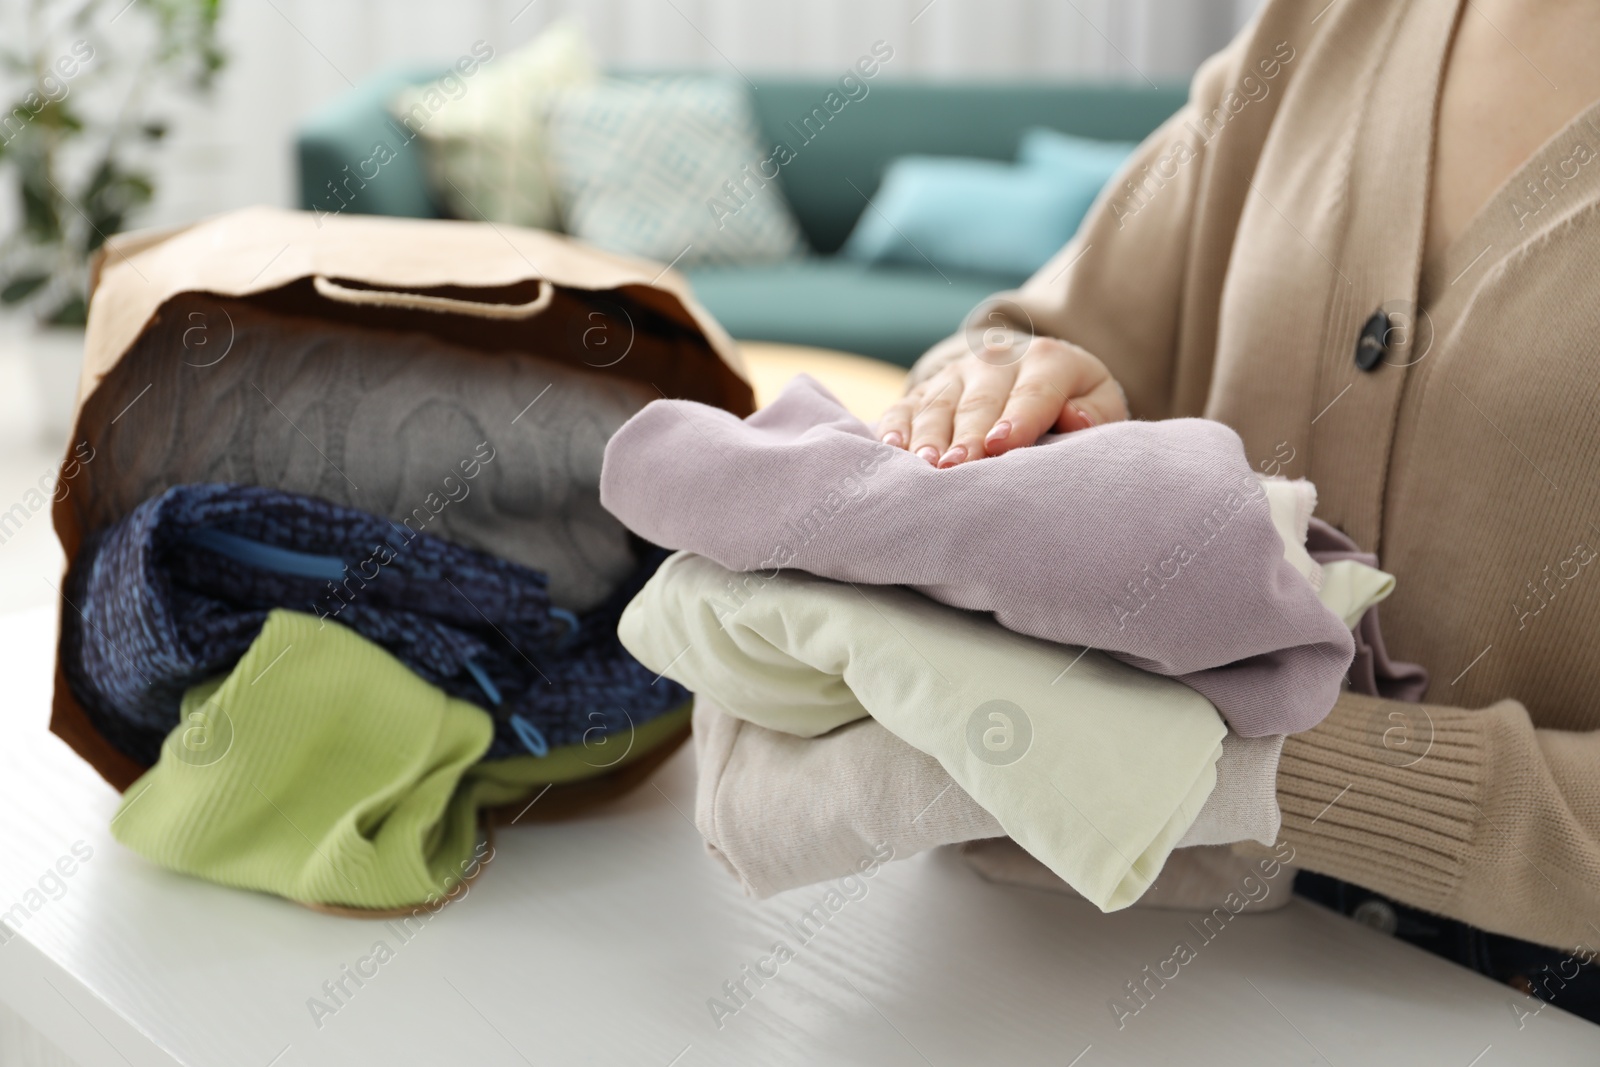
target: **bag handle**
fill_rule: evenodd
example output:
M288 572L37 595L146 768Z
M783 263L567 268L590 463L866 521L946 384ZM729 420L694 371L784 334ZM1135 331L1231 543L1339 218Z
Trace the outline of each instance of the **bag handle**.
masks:
M314 275L313 282L316 293L330 300L356 306L385 307L467 315L486 319L505 320L524 320L534 317L550 306L555 294L554 286L546 279L539 279L539 292L533 301L522 304L508 304L484 302L392 290L360 289L343 286L322 275Z

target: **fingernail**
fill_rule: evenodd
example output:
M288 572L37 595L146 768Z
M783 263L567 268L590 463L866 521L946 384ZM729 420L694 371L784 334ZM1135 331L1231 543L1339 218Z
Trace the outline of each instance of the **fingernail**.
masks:
M938 467L945 468L956 465L964 461L967 456L967 448L963 445L955 445L946 452L938 461Z
M937 465L940 457L938 451L931 446L925 446L917 450L916 454L931 465Z
M992 445L1005 440L1009 435L1012 428L1009 421L1000 421L989 431L984 440L986 445Z
M1076 405L1071 405L1072 409L1085 424L1089 428L1098 424L1090 413L1085 409Z
M884 434L881 439L882 443L897 448L903 447L904 440L901 434L897 431L891 430Z

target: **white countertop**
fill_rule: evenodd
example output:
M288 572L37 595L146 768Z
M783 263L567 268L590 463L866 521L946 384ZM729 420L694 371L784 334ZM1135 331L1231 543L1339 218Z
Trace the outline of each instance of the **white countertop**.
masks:
M1089 1067L1118 1064L1435 1064L1453 1067L1600 1062L1600 1029L1552 1008L1518 1019L1531 1005L1517 993L1308 904L1235 919L1119 1030L1110 1004L1145 967L1167 960L1180 937L1195 942L1186 914L1135 910L1104 916L1082 901L984 883L946 850L888 865L805 945L783 925L823 899L820 885L754 903L703 850L692 824L693 758L687 746L632 796L571 823L524 825L499 832L496 858L470 893L402 940L392 925L320 915L281 900L222 888L163 871L117 845L107 830L116 794L46 729L55 624L48 610L0 617L0 668L6 710L0 720L0 777L6 842L0 860L0 909L44 901L0 948L0 999L82 1065L144 1065L611 1064L682 1067L709 1064L1044 1064ZM781 938L797 953L719 1030L706 1003ZM383 940L392 956L319 1021L307 1003ZM93 854L45 894L27 895L74 845Z

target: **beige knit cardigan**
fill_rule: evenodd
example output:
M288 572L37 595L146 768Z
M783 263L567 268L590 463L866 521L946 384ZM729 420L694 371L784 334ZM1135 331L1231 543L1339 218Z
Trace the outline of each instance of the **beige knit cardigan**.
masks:
M1068 339L1102 358L1123 384L1135 418L1205 415L1235 427L1260 470L1312 479L1320 493L1318 513L1379 555L1399 586L1381 613L1390 654L1426 665L1433 679L1421 707L1346 694L1323 725L1287 742L1277 780L1284 834L1302 866L1361 884L1415 906L1555 947L1600 946L1600 524L1600 104L1575 119L1504 184L1437 262L1423 258L1438 96L1460 0L1274 0L1231 46L1198 72L1189 104L1147 140L1097 204L1075 239L1018 291L994 297L917 365L913 381L978 345L984 331L1005 328Z

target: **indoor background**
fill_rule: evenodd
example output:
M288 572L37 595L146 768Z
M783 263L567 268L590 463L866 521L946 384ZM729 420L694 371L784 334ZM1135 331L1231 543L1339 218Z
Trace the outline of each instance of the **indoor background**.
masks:
M484 40L505 56L564 16L577 19L606 70L723 72L746 77L782 74L834 77L878 38L893 43L897 58L881 72L885 80L1095 82L1182 85L1204 58L1226 43L1256 7L1254 0L770 0L467 0L445 4L406 0L247 0L221 4L217 35L225 60L208 94L156 82L143 68L114 55L103 79L82 89L78 106L97 114L125 106L133 94L168 121L167 134L152 148L134 151L153 178L153 199L127 219L129 228L178 225L255 202L298 207L293 141L298 122L387 68L446 63ZM25 314L0 312L0 498L9 507L59 462L76 381L78 336L68 329L39 330ZM59 554L43 510L17 529L0 530L0 610L47 603L56 593L39 575L60 573ZM119 1L90 6L93 32L115 44L151 35L149 13ZM8 4L0 14L0 34L17 42L48 3ZM0 234L17 226L14 169L0 166ZM27 80L12 72L8 93Z

